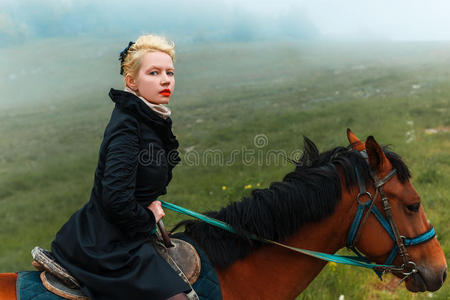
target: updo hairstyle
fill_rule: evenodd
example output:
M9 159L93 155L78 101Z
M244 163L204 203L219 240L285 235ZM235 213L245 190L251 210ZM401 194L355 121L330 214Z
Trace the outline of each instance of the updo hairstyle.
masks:
M121 61L121 73L125 79L128 73L135 79L137 75L142 63L142 59L145 54L149 52L163 52L167 54L171 57L173 62L175 61L175 57L174 42L169 43L165 37L156 35L141 35L134 44L130 43L127 52L125 48L125 56Z

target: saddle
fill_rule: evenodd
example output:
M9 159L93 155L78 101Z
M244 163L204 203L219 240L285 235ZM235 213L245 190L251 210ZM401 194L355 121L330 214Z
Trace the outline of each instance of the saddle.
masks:
M74 300L90 300L83 293L80 288L80 283L62 266L56 261L51 252L39 247L35 247L31 252L34 260L31 264L38 270L43 272L40 275L41 280L44 287L51 292L65 299ZM152 242L156 249L160 254L177 273L181 278L191 286L196 282L200 274L201 266L201 262L198 253L192 245L182 240L174 238L170 239L172 245L169 249L159 238L155 237ZM189 299L195 300L199 299L193 288L192 291L187 295Z

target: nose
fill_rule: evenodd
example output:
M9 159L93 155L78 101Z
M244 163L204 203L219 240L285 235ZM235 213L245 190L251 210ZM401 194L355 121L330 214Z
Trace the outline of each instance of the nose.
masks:
M170 83L169 78L167 74L162 74L160 83L163 85L165 85L169 83Z
M434 291L438 290L442 286L446 279L447 275L447 268L443 267L440 271L436 272L433 277L433 274L429 272L424 271L426 272L421 273L422 276L425 281L427 288L428 291Z

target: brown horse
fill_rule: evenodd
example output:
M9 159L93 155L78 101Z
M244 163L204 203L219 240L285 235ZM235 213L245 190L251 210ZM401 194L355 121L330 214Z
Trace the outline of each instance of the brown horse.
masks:
M372 196L376 193L370 173L371 169L380 178L385 178L395 167L398 173L384 184L384 193L389 200L394 221L401 236L414 238L430 231L431 227L420 203L420 197L409 181L409 170L397 154L380 147L373 137L369 137L365 143L361 142L348 129L347 134L352 147L341 147L319 154L314 144L305 137L305 150L294 171L286 175L282 182L274 183L268 189L252 191L252 196L208 215L230 224L236 231L251 232L262 238L281 241L295 247L329 253L333 253L346 246L346 238L356 214L358 203L356 199L359 192L354 168L357 167ZM223 299L293 299L301 293L321 271L327 262L272 245L260 244L218 229L214 229L201 221L182 222L186 227L185 233L195 240L205 251L218 272ZM445 280L447 267L443 251L434 235L419 245L408 247L407 254L416 267L416 271L405 279L407 289L413 292L438 290ZM381 264L386 261L396 243L373 215L369 214L361 228L355 246L372 261ZM381 211L385 210L379 196L373 203ZM399 266L404 263L399 254L392 263ZM395 272L396 276L404 278L403 272ZM366 154L366 158L360 153L362 149Z
M2 273L4 274L0 274L0 299L5 300L15 300L16 298L16 284L17 274L15 273Z
M394 247L398 246L400 255L393 256L393 265L402 267L393 270L394 275L405 279L406 288L413 292L438 290L445 280L447 267L444 254L425 215L419 196L409 181L410 175L408 168L397 154L379 146L373 137L369 137L365 143L360 141L348 130L347 134L351 145L347 147L338 147L320 154L315 145L305 137L305 147L302 158L296 162L295 170L284 177L283 181L272 183L269 188L253 190L252 195L208 215L232 225L238 236L199 221L186 221L179 223L186 226L185 233L205 251L217 271L223 299L293 299L303 291L325 266L326 262L279 247L258 242L246 237L246 232L251 232L262 238L283 242L295 247L333 254L345 246L360 202L373 195L373 205L388 219L391 214L393 231L398 231L394 238L374 215L365 211L351 243L372 261L381 264L385 263ZM15 274L0 274L0 299L9 300L15 299ZM404 249L408 241L416 237L421 241ZM361 181L369 193L358 197L361 192Z

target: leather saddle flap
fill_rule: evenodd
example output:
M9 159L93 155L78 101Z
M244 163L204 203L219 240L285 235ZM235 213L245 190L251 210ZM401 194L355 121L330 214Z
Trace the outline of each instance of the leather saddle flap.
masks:
M196 282L200 274L201 268L201 261L199 256L196 250L192 245L187 242L180 239L175 238L171 238L171 241L174 247L167 248L160 242L155 242L156 248L161 255L171 266L173 268L177 271L177 267L181 270L188 280L191 285Z

